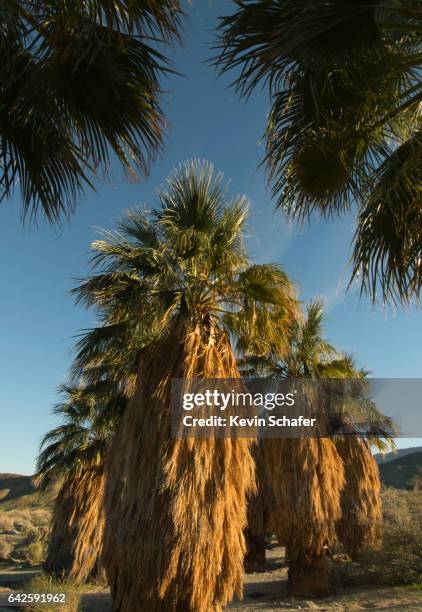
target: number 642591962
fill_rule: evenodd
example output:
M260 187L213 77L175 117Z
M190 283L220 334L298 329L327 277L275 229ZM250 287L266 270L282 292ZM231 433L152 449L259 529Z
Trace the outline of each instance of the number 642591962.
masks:
M66 603L66 593L27 593L19 592L17 593L10 593L7 599L8 603L16 603L20 604L29 603L38 603L42 604L57 603Z

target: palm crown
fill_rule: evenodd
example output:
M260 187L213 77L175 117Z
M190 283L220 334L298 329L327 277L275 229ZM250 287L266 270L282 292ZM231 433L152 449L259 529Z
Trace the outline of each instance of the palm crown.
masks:
M273 352L262 356L247 355L240 363L241 372L245 376L271 377L273 379L295 378L332 379L321 385L321 394L327 394L325 403L328 408L334 397L335 415L340 418L337 423L332 422L332 426L344 427L361 435L381 451L394 446L393 437L398 431L392 420L380 413L374 401L369 398L370 381L367 377L369 372L364 369L357 369L352 357L339 351L325 339L323 331L324 309L322 301L316 298L307 306L305 318L296 320L292 326L289 347L282 357Z
M136 320L147 330L140 342L145 344L162 333L175 319L211 327L216 324L227 330L236 339L238 351L250 349L257 353L268 352L272 346L282 352L286 346L289 327L297 314L297 302L293 285L281 268L275 265L249 265L243 242L243 234L247 211L247 203L244 197L230 198L220 175L215 177L209 163L189 162L173 172L160 194L160 206L151 212L133 211L119 223L117 232L106 232L103 239L93 243L94 255L93 264L102 268L101 272L83 281L74 291L80 303L96 307L106 328L115 325L126 326L127 335ZM90 349L90 339L88 337L78 357L81 367Z
M297 318L293 323L287 351L281 356L273 352L262 356L248 355L242 361L242 369L245 375L269 376L279 378L298 378L302 377L319 378L338 378L355 377L365 375L364 371L357 371L351 357L340 352L323 337L323 330L324 308L321 300L315 299L309 303L306 309L306 316Z
M360 276L363 289L375 297L379 287L384 297L406 301L419 294L422 283L421 252L420 179L422 165L421 123L419 109L422 99L422 87L420 77L422 8L413 0L400 0L383 5L378 2L362 2L271 0L262 3L254 0L236 0L237 12L222 19L219 62L222 72L234 67L241 69L235 83L242 96L248 96L261 80L269 84L272 102L266 133L266 160L277 203L289 216L302 220L316 210L325 215L341 213L355 201L359 207L352 276Z

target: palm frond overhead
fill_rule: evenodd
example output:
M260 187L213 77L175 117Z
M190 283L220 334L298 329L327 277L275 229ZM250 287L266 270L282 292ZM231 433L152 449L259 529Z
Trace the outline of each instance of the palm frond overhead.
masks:
M276 204L290 217L303 222L315 211L325 216L340 214L356 205L358 209L358 224L353 276L361 266L362 290L375 299L379 293L383 298L406 302L420 295L420 264L413 252L405 262L387 254L388 247L379 247L384 243L389 244L394 233L389 205L386 198L377 210L378 224L374 218L374 206L380 192L380 179L388 167L397 167L397 156L417 139L421 129L422 82L421 78L422 6L413 0L402 0L392 3L334 0L295 1L291 0L235 0L236 12L221 19L217 44L219 54L215 61L221 73L235 70L234 87L246 99L258 85L268 86L271 104L266 130L266 154L264 159ZM406 214L404 205L398 208L394 223L400 225L402 238L407 244L415 244L413 226ZM416 209L421 203L418 185L422 169L420 157L414 156L412 198ZM400 192L400 171L390 175L393 194ZM367 242L363 237L371 224Z
M379 290L384 301L391 300L395 302L408 301L414 297L418 298L422 285L422 213L421 209L422 189L421 171L422 167L422 132L416 132L412 137L395 150L376 171L375 184L368 198L367 204L360 211L358 220L353 257L353 276L361 281L362 289L375 296Z
M179 2L130 1L49 2L13 0L2 7L2 31L0 35L0 47L2 51L0 101L0 197L8 197L19 187L22 196L23 214L35 214L40 207L51 222L71 212L79 195L92 186L96 174L108 172L112 156L117 157L125 170L131 174L148 172L149 165L162 145L165 120L161 105L161 78L171 71L170 62L159 48L180 36L183 13Z

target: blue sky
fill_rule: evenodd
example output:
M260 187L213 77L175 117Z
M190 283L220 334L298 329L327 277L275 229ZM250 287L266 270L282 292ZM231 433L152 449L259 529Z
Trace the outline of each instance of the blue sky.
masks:
M185 77L171 77L164 82L167 112L170 124L166 148L155 163L147 180L130 185L117 167L112 182L98 185L98 192L85 194L70 222L59 229L50 227L40 219L37 226L21 227L19 195L0 206L0 278L2 283L0 306L0 423L0 472L31 473L41 435L57 423L50 412L56 400L56 388L66 377L72 357L73 338L80 330L95 325L95 315L76 306L68 293L75 279L88 273L89 245L97 236L97 228L110 228L125 209L141 205L153 206L156 201L156 191L174 166L185 159L206 158L231 181L232 192L246 194L252 204L248 228L248 247L257 262L279 262L299 285L301 298L307 300L317 295L325 298L327 306L326 336L337 347L354 353L360 366L370 367L375 377L420 377L422 373L421 331L422 323L420 310L413 308L396 312L373 306L355 290L346 291L350 271L348 265L355 220L352 214L335 221L327 222L315 219L305 228L289 227L280 212L276 213L262 172L257 169L263 154L261 139L268 110L267 92L256 92L245 106L228 87L231 78L217 79L213 69L203 62L211 55L212 31L218 15L230 12L232 3L227 0L200 1L188 8L190 18L183 47L170 52L176 67ZM420 440L400 440L400 445L421 444Z

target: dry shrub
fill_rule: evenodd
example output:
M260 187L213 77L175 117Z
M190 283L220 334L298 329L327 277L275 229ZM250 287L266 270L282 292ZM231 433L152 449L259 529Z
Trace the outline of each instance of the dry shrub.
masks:
M170 395L172 378L240 378L227 335L222 332L206 333L199 327L189 333L182 329L175 329L167 336L146 348L140 358L137 389L126 410L114 443L106 501L107 526L105 544L105 557L112 593L114 610L129 612L139 609L139 601L147 612L178 611L211 612L228 603L235 593L242 595L245 546L243 531L246 525L246 495L254 487L254 466L251 454L251 441L247 439L171 439Z
M64 483L57 497L54 511L50 538L45 566L46 572L55 576L71 579L78 583L82 583L96 577L101 570L101 561L104 527L103 499L104 493L104 475L102 466L93 466L83 470L79 475L71 475Z
M41 542L33 542L28 545L27 550L27 557L30 562L35 565L39 564L43 561L45 554L45 548Z
M7 561L10 556L13 550L13 546L4 538L0 538L0 560Z
M361 556L358 563L366 575L371 574L375 580L387 584L422 584L422 493L388 489L382 494L383 507L382 546L379 551L366 550Z
M357 559L360 549L364 546L376 547L380 544L381 532L381 486L378 466L366 442L356 437L340 439L336 445L338 451L344 463L346 480L341 499L342 516L337 525L337 533L340 541L343 545L345 550L353 560Z
M315 596L327 594L328 588L328 567L326 555L327 544L336 540L335 525L341 514L340 499L344 481L344 472L343 463L332 440L325 438L302 438L300 439L267 439L264 443L264 456L268 479L271 485L277 506L277 512L274 517L275 529L278 538L285 543L289 562L289 577L294 594L305 596Z
M1 514L0 515L0 530L4 532L5 533L10 533L14 531L14 523L12 519L9 515L8 513L3 513Z
M31 512L31 519L32 523L36 526L40 526L44 527L48 526L51 520L51 512L46 509L37 509L32 511Z
M26 612L53 612L54 609L60 612L79 612L80 608L79 604L80 600L80 587L72 581L68 580L56 580L51 576L41 573L33 578L29 583L25 584L24 591L28 593L49 593L56 594L65 593L66 597L67 603L53 608L52 604L38 604L24 606L22 609Z
M29 510L13 510L8 513L10 517L13 522L14 529L21 533L25 533L29 531L33 528L33 524L31 518L31 514Z

